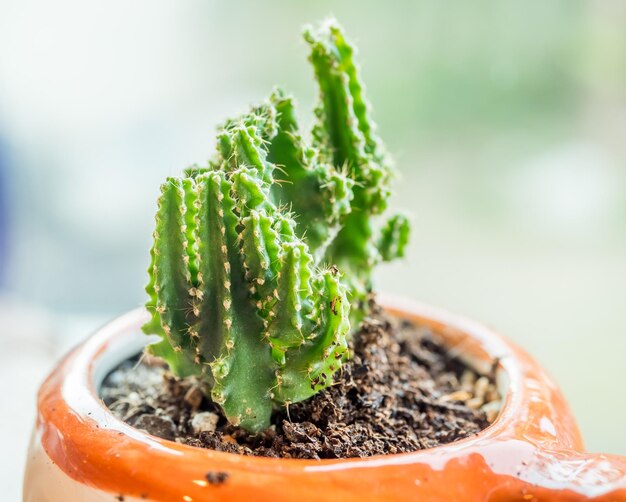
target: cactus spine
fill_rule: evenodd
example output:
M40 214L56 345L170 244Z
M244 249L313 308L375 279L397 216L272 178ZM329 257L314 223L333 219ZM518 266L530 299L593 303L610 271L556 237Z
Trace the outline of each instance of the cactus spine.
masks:
M307 29L304 36L311 46L311 58L319 84L321 97L311 144L307 144L297 124L293 100L277 89L268 100L242 116L226 122L219 132L217 152L207 167L190 167L181 178L169 178L161 187L149 272L147 309L153 314L143 329L147 333L160 335L162 340L148 347L151 352L164 358L177 375L200 375L210 387L212 399L222 407L229 421L254 433L268 427L272 409L305 399L331 384L347 353L351 304L364 299L375 263L402 255L408 238L408 223L402 215L391 218L376 238L370 217L384 211L389 194L390 164L374 132L352 57L353 51L333 21L316 32ZM353 308L353 321L364 311Z

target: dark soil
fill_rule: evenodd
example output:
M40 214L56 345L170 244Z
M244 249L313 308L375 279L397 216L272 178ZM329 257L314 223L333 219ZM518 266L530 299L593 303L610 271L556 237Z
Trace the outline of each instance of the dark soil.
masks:
M378 310L363 323L352 344L353 358L345 364L334 385L310 399L275 413L272 427L260 435L254 436L228 424L217 406L207 398L200 383L193 378L179 379L173 376L158 362L134 359L124 362L107 377L101 390L102 397L114 414L131 425L160 437L195 446L248 455L317 459L356 457L407 452L433 447L473 435L487 427L497 414L500 401L491 375L480 376L449 355L445 348L434 339L428 330L390 317ZM209 483L218 484L225 481L224 473L210 473Z

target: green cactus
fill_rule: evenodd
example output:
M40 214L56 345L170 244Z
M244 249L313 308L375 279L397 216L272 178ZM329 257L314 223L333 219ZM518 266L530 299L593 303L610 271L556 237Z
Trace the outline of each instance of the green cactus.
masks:
M315 110L317 121L312 130L313 144L322 159L347 173L354 183L351 209L342 224L341 229L326 252L326 260L336 264L344 273L351 290L353 303L359 302L359 311L363 311L365 307L364 298L371 285L371 273L376 264L403 256L409 233L408 221L404 215L394 215L384 228L393 227L394 246L384 236L376 238L373 224L375 216L385 212L390 194L390 182L393 173L391 161L376 133L376 127L371 117L370 106L365 97L365 90L354 59L355 49L347 40L342 29L335 20L330 19L317 29L305 28L304 36L311 48L310 58L319 86L319 102ZM380 242L384 247L377 247Z
M335 23L330 22L316 32L307 29L305 37L312 47L311 57L320 86L321 100L310 146L303 137L296 120L293 99L277 89L265 103L224 124L219 133L216 155L206 167L189 167L182 178L168 178L159 197L147 292L151 318L142 329L162 338L148 349L166 360L177 375L199 375L210 386L212 399L221 406L230 422L254 433L268 427L273 409L303 400L331 384L347 353L351 322L360 319L372 269L377 262L403 255L408 236L408 222L402 215L391 218L376 237L371 217L385 210L392 169L373 131L352 58L352 51Z

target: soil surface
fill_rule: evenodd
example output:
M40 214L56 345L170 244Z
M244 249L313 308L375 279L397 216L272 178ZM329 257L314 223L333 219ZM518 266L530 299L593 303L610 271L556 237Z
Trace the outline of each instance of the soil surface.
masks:
M336 376L336 384L304 402L290 405L288 410L276 411L270 429L259 435L253 436L227 423L219 408L207 397L200 382L193 378L180 379L171 375L160 361L135 358L123 363L107 377L101 390L102 398L116 416L133 426L159 437L195 446L248 455L310 459L359 457L407 452L433 447L473 435L485 428L496 416L501 406L492 375L479 375L449 355L446 349L434 339L428 330L408 322L394 319L375 307L373 315L364 321L351 346L353 356ZM224 481L222 473L212 473L210 482L218 484Z

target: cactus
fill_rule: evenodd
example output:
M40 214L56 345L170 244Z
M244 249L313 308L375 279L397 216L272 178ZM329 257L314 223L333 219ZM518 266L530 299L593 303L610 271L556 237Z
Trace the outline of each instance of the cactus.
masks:
M364 314L363 300L370 285L370 273L376 263L403 255L408 236L408 221L400 214L389 219L377 237L371 219L385 209L389 194L390 164L371 123L349 46L335 22L328 23L316 32L307 29L304 36L311 46L311 58L319 84L321 97L310 146L305 140L296 121L294 100L279 89L274 91L268 100L241 116L227 121L219 131L216 154L206 167L195 166L186 170L181 178L169 178L161 187L149 272L147 307L152 316L142 329L161 338L148 349L168 362L173 372L181 376L198 375L208 384L213 401L220 405L229 421L253 433L268 427L273 409L303 400L330 385L346 357L352 323Z
M315 109L316 121L312 131L313 145L320 153L322 159L345 171L354 182L353 197L349 213L343 222L341 230L336 236L326 252L326 260L336 264L345 274L350 287L353 301L363 311L366 306L363 301L367 292L371 287L371 273L376 264L403 256L409 233L409 225L406 216L399 214L392 217L384 227L385 236L375 237L373 217L385 212L390 194L390 182L393 172L391 161L376 133L376 127L371 117L370 106L365 97L365 90L354 59L355 49L346 38L341 27L331 18L317 29L309 27L305 29L304 36L311 49L310 58L319 86L319 102Z

